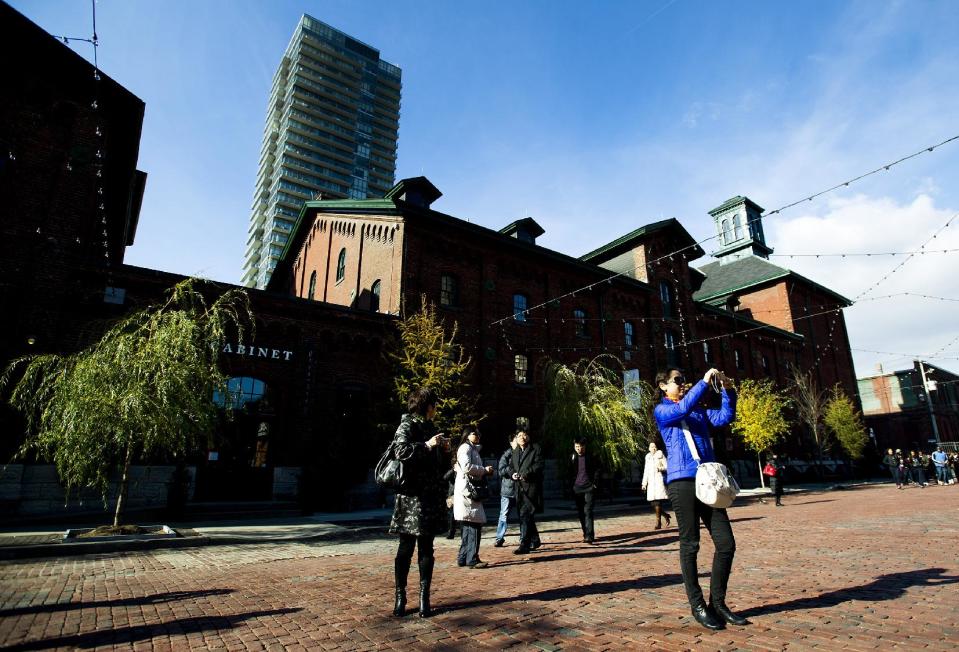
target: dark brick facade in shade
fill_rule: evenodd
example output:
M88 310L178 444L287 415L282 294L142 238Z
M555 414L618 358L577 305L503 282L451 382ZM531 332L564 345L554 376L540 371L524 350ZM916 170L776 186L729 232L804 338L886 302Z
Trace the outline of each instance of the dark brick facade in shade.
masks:
M605 353L616 356L641 379L652 382L657 370L673 363L694 378L713 365L738 378L772 378L785 387L792 368L811 369L822 388L840 383L852 397L858 395L842 313L833 310L849 301L807 279L767 263L775 272L729 292L717 292L718 304L693 299L709 276L689 264L705 254L676 219L647 225L579 259L535 245L535 235L510 227L497 232L430 209L430 204L440 193L424 177L401 181L385 199L309 201L268 289L306 298L315 272L314 298L370 311L373 283L379 283L379 311L395 313L419 306L421 295L436 304L447 324L458 323L460 341L475 362L470 382L481 397L488 442L492 433L497 448L519 418L529 418L534 433L540 429L544 404L540 371L549 358L571 363ZM513 319L515 296L522 295L529 310L521 319ZM526 356L527 382L517 382L517 355ZM538 234L543 230L528 218L523 221ZM631 346L626 341L627 323L633 332ZM667 346L668 336L676 345L672 351ZM746 261L735 261L727 271Z
M92 65L0 1L0 46L6 74L0 109L0 212L0 365L31 353L72 353L94 342L112 322L133 310L159 302L182 276L122 264L126 245L133 244L145 176L135 168L145 104L104 74L96 81ZM197 466L196 499L272 499L274 468L309 468L303 485L317 504L345 507L350 483L361 483L389 433L376 426L396 420L389 398L389 369L383 354L393 336L393 317L253 290L249 295L257 321L256 338L223 352L222 362L229 376L257 379L265 385L265 400L254 401L210 435L209 444L188 461ZM23 423L4 401L0 408L0 459L8 461L22 442ZM236 286L215 283L204 287L211 296ZM218 461L208 461L208 451L216 451Z

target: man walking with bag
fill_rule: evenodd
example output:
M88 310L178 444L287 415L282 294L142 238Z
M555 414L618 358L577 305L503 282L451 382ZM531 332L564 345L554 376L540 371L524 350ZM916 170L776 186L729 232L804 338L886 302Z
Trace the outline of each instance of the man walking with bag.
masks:
M535 514L540 496L540 484L543 467L542 453L539 445L530 443L528 432L524 429L518 429L515 438L517 445L512 451L510 461L510 476L513 481L520 518L521 542L513 554L527 554L535 544L539 543L539 536L535 521Z

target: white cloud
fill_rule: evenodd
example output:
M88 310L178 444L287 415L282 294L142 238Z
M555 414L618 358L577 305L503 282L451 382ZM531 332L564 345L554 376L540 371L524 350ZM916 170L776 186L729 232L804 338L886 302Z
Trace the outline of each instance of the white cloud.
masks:
M858 375L872 374L877 363L884 362L888 368L903 368L911 357L922 357L955 370L959 365L957 347L952 347L937 357L929 357L958 335L959 303L928 299L912 296L877 299L888 294L909 293L959 299L955 281L959 274L959 252L941 253L944 249L959 249L959 217L954 221L926 246L928 253L916 255L906 261L904 256L793 258L772 257L772 261L789 268L852 299L866 293L859 302L845 311L852 348L892 352L905 355L887 356L861 351L853 351ZM831 199L820 212L763 220L768 240L775 246L777 254L824 253L864 253L916 251L956 213L956 209L937 207L931 195L921 194L911 201L903 203L887 197L871 197L861 194L852 197Z

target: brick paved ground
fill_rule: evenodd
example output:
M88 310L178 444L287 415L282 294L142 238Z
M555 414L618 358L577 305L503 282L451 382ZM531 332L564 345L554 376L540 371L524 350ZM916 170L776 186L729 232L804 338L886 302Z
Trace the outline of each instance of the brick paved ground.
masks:
M893 487L875 486L861 489L788 496L786 508L751 503L731 510L738 547L729 602L754 624L713 634L693 623L684 605L675 529L652 531L649 513L608 518L598 524L599 546L581 545L578 527L569 522L550 522L543 526L544 549L523 559L512 554L512 547L492 548L487 534L481 554L492 566L484 570L457 569L453 543L439 538L433 602L440 612L430 620L389 618L394 541L383 537L354 542L255 544L8 562L0 570L0 645L21 649L96 647L147 650L202 648L299 650L504 648L553 650L692 649L824 650L909 649L954 650L959 642L958 487L897 490ZM704 540L701 560L711 557L712 546Z

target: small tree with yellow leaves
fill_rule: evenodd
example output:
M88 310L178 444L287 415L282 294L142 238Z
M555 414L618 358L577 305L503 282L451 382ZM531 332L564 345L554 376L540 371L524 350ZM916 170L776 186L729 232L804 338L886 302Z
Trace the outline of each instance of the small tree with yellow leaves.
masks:
M825 405L823 420L826 427L830 430L846 453L851 459L858 459L862 457L864 448L868 440L868 436L860 414L851 400L838 383L831 391L830 396Z
M435 307L423 295L420 310L406 315L399 323L401 346L398 352L389 354L397 368L394 378L394 396L401 405L405 405L407 398L412 391L418 388L432 388L438 396L437 412L433 422L439 430L450 434L459 432L467 425L476 424L480 419L476 413L477 397L469 395L469 385L465 380L471 365L471 359L456 342L459 327L455 320L449 329L438 319Z
M759 463L761 485L765 486L762 470L762 453L773 446L790 429L784 414L790 399L776 390L771 380L758 381L749 379L740 382L737 404L737 418L731 425L733 432L742 437L747 448L756 452Z

